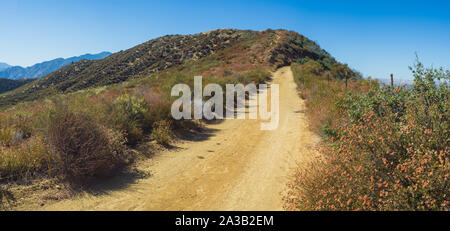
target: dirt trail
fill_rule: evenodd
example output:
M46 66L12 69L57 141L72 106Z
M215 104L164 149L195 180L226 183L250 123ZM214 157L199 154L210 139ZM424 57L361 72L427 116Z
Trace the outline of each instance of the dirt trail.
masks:
M208 133L203 134L197 141L186 141L176 145L180 148L163 152L149 160L148 167L152 176L122 187L107 189L96 195L87 192L75 198L36 208L46 210L282 210L282 197L287 180L296 164L301 162L310 156L312 147L318 140L316 136L307 130L307 121L304 114L305 107L303 101L298 97L292 73L289 67L280 68L274 75L273 82L279 84L280 90L280 121L278 129L271 131L260 131L260 120L226 120L221 123L206 125Z

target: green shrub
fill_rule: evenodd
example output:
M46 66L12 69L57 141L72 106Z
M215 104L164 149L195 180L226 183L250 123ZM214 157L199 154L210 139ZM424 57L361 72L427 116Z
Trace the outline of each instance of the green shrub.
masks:
M234 81L236 84L241 83L245 85L251 82L249 81L248 76L241 74L235 74L234 77L235 81Z
M343 113L344 107L350 107L346 102L353 102L351 98L360 93L368 92L372 89L378 89L378 82L371 80L360 80L348 82L348 87L345 87L345 83L338 79L327 76L327 72L318 61L310 60L303 65L295 64L291 65L295 80L300 91L300 96L306 100L307 111L307 115L310 119L310 126L312 130L319 133L333 136L339 133L334 129L338 122L345 119L347 115ZM335 118L340 118L339 120Z
M111 116L108 117L114 128L124 132L128 144L133 145L137 144L143 137L143 133L142 126L145 122L146 114L149 110L149 106L143 98L139 98L125 94L116 99L109 105L109 109Z
M259 69L251 71L250 71L246 73L247 78L250 82L254 82L256 84L262 84L266 82L271 76L271 74L264 70Z

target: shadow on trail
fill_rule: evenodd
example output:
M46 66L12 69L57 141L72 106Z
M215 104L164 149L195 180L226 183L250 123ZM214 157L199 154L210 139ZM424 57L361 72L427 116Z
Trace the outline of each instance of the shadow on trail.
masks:
M104 179L99 179L81 188L74 190L80 192L85 192L89 194L97 196L110 194L111 192L127 188L132 185L138 183L139 180L146 179L152 176L151 170L141 170L135 167L125 168L115 176ZM189 128L181 128L174 131L175 137L181 141L201 142L209 139L214 136L218 129L207 128L203 126L189 126ZM163 145L168 150L180 150L183 148L176 146L176 143ZM147 159L153 158L158 151L149 150L150 155L144 154ZM202 123L209 124L218 124L224 121L222 120L216 120L206 121L206 120ZM152 148L152 146L148 146L147 148Z
M199 127L192 129L177 131L176 134L177 138L187 141L199 142L207 140L214 136L217 131L219 131L218 129L208 128L201 126L203 127ZM213 120L209 121L205 120L204 123L207 124L219 124L223 122L223 120Z
M97 181L93 182L86 186L74 191L83 192L96 196L105 195L109 195L111 192L127 188L132 184L136 184L139 180L151 177L151 173L149 172L136 169L128 169L130 170L125 170L117 175L111 178L105 179L100 179Z
M151 170L141 170L135 167L125 168L115 176L105 179L99 179L76 191L89 193L96 196L103 195L109 195L111 192L127 188L132 185L137 183L140 180L152 177ZM213 120L204 120L200 123L185 121L176 125L177 127L173 133L177 140L181 141L200 142L207 140L214 136L220 129L210 128L204 125L213 125L222 123L225 119L217 119ZM158 153L158 149L153 149L156 147L149 145L144 145L136 149L136 151L142 154L147 159L153 158ZM173 142L162 146L168 150L178 151L184 149L176 145L179 142ZM256 95L246 95L245 97L246 101L254 97L262 92L259 88ZM244 113L248 114L249 105L244 104L245 109ZM236 118L236 103L235 101L234 114ZM199 159L204 159L204 156L198 156ZM212 150L208 150L208 152L215 152ZM226 112L226 108L224 108L223 112ZM270 89L270 84L267 88Z

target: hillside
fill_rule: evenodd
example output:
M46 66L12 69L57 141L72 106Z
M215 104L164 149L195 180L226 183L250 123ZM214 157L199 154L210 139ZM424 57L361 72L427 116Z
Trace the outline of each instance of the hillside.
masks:
M174 35L158 38L100 60L93 61L81 60L14 90L0 95L0 106L16 105L12 107L3 107L0 113L0 210L2 203L1 193L6 191L14 194L16 198L30 198L28 192L37 195L41 192L24 190L19 181L26 179L33 180L51 179L58 183L67 183L69 187L77 187L101 178L114 175L131 166L137 161L148 158L160 148L168 148L175 137L184 137L192 139L198 136L192 133L203 130L198 122L189 120L175 121L170 113L173 100L171 90L174 85L180 83L192 84L193 76L202 75L204 83L215 83L221 86L232 83L261 83L278 79L291 79L290 83L283 81L283 92L289 92L299 104L291 74L283 70L271 75L279 67L295 62L303 63L307 60L315 60L327 67L335 63L334 59L310 40L297 33L284 30L248 31L222 29L191 35ZM287 121L287 116L293 116L291 112L294 108L286 108L283 113L283 121ZM267 136L268 141L281 134L272 133ZM280 209L280 197L275 197L276 204ZM286 99L287 107L295 100ZM229 143L231 152L235 146ZM16 184L17 187L9 187L8 184ZM21 199L13 203L23 203ZM254 139L255 144L262 140Z
M204 73L196 73L223 76L227 71L220 67L231 66L241 71L255 69L257 65L276 67L283 66L307 58L322 61L330 65L335 62L331 56L312 41L297 33L283 30L270 30L259 32L228 29L220 29L212 31L190 35L170 35L157 38L127 50L116 53L104 59L91 61L82 60L69 65L34 82L0 96L1 98L0 106L8 105L23 101L33 100L57 93L66 93L93 87L103 86L122 82L132 78L145 77L189 62L191 66L201 64L208 56L211 67ZM234 62L234 66L229 64Z
M34 80L30 79L20 80L16 80L4 79L0 78L0 94L4 93L5 92L10 91L17 88L22 86Z
M102 59L110 55L110 52L103 52L96 54L87 54L79 56L67 58L60 58L49 61L42 62L26 68L18 66L6 66L3 70L0 64L0 78L15 79L27 79L40 78L61 68L74 62L86 59L87 60L95 60Z

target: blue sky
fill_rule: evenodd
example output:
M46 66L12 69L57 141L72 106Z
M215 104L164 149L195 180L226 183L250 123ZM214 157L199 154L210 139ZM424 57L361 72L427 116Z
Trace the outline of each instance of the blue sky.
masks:
M425 64L449 68L450 60L450 1L397 1L393 0L365 1L290 1L286 0L272 1L237 1L233 0L221 1L192 1L84 0L73 1L65 0L0 0L0 62L25 66L59 57L67 57L103 51L120 51L157 37L168 34L190 34L220 28L230 28L260 30L281 28L296 31L317 42L339 60L362 72L366 76L387 78L390 73L394 73L396 77L406 79L410 77L408 66L414 62L416 51Z

